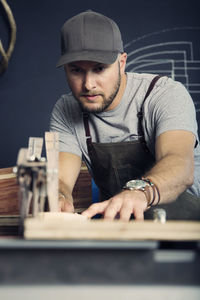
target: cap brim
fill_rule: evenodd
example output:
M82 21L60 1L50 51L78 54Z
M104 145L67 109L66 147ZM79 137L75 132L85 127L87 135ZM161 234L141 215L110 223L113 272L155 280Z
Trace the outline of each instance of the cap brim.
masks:
M117 58L119 52L115 52L99 51L80 51L82 52L77 52L69 53L62 55L58 61L56 67L60 67L68 63L78 61L92 61L107 64L111 64L115 62Z

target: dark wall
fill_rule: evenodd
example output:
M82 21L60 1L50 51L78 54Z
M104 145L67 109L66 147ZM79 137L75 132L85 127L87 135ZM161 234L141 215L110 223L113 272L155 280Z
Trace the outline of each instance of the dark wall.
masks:
M104 14L114 19L120 27L127 52L130 53L128 69L140 72L154 72L164 73L181 81L187 86L194 100L198 112L198 98L200 94L200 0L169 0L163 1L157 0L123 1L109 0L105 1L87 0L83 1L51 0L20 0L14 1L8 0L17 24L17 39L15 48L7 70L0 79L0 168L11 166L15 165L19 148L27 146L29 136L44 136L44 132L48 130L50 114L54 104L61 94L65 93L68 89L62 69L56 69L55 65L60 53L60 45L59 34L60 28L66 19L84 10L91 9ZM9 42L9 33L7 20L2 6L0 3L0 37L6 50Z

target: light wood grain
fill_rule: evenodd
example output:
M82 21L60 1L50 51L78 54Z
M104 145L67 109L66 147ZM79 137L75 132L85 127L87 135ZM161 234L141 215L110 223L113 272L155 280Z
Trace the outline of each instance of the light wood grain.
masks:
M157 223L153 221L131 221L127 223L117 220L111 222L102 220L87 220L84 218L77 218L73 219L71 216L69 219L67 215L60 213L58 216L44 215L34 219L33 218L25 220L25 230L24 235L26 239L84 239L107 240L174 240L179 241L196 240L200 240L200 222L180 221L168 221L164 224Z
M58 197L58 165L59 145L59 133L57 132L45 132L45 142L46 146L47 162L47 190L48 198L49 210L53 212L58 212L59 210Z

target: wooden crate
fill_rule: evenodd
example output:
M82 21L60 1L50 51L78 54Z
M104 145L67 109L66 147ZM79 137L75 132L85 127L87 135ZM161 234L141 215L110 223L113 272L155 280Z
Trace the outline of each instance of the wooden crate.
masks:
M0 215L17 215L19 214L18 193L19 189L16 176L13 172L13 168L3 168L5 169L0 169Z
M9 167L11 168L6 168L0 169L0 215L19 215L19 205L18 196L19 188L16 176L13 172L13 168ZM91 178L88 171L86 166L83 164L81 168L81 171L77 181L73 192L75 211L78 212L82 211L90 205L92 200L92 195Z

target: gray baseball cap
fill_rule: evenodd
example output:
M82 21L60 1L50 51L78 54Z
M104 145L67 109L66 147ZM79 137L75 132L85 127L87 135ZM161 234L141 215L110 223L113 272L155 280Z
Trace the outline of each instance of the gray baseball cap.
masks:
M73 17L66 21L61 29L61 56L56 66L59 67L71 62L78 61L83 61L83 60L99 62L99 63L112 64L117 59L117 55L123 52L123 44L120 31L116 23L111 19L101 14L100 14L90 10L79 14Z

